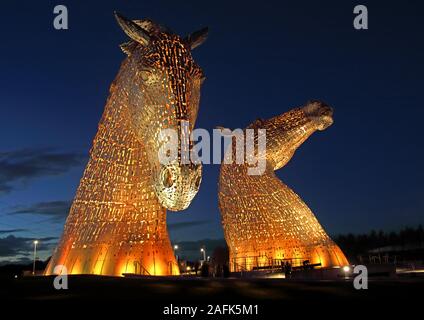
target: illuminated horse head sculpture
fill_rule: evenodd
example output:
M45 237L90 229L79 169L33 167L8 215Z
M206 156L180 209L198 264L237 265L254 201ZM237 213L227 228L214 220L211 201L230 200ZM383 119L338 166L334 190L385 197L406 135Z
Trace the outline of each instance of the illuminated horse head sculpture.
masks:
M123 30L131 39L120 47L128 56L122 64L118 74L111 86L108 101L90 152L90 157L66 222L63 235L45 273L50 274L63 271L63 265L70 274L89 274L120 275L127 273L154 275L179 274L166 226L166 209L177 211L187 208L199 189L202 169L200 165L182 160L183 149L178 147L174 159L165 163L160 161L160 151L167 142L163 136L164 129L173 129L177 134L179 146L187 139L193 130L199 108L200 90L203 79L202 71L192 59L191 50L198 46L207 38L207 28L182 38L150 20L129 20L116 13L116 19ZM193 145L188 144L189 152Z
M116 13L117 21L131 40L120 47L129 56L128 60L129 68L134 72L136 76L123 78L128 95L128 106L131 117L131 125L139 140L145 144L149 163L152 169L152 182L156 195L163 206L170 210L181 210L187 208L198 190L201 179L201 165L182 164L181 147L175 161L166 165L160 165L158 156L159 150L164 141L160 138L160 134L163 129L174 129L178 134L179 139L184 140L189 136L196 120L199 104L201 84L204 78L202 71L193 60L190 51L201 44L206 38L207 29L203 29L183 39L163 27L146 20L130 21ZM188 124L187 130L183 127Z
M340 248L332 241L320 224L313 213L297 194L281 181L274 172L287 164L294 154L297 148L307 140L314 132L324 130L333 123L333 110L325 104L317 101L312 101L303 106L267 120L257 120L246 128L255 130L266 129L266 160L266 168L264 173L260 175L248 175L248 164L229 163L221 166L219 185L219 203L225 236L230 252L230 263L232 271L252 270L263 267L281 266L282 262L288 262L294 265L302 265L305 261L322 267L343 266L349 263Z

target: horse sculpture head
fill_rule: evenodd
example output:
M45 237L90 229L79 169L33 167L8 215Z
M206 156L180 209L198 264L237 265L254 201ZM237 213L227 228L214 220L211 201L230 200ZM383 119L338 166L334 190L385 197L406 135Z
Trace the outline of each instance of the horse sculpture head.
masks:
M296 108L267 120L257 120L248 127L253 128L266 129L266 156L274 170L278 170L287 164L290 160L299 146L308 139L310 135L316 131L320 131L324 130L333 124L333 109L324 102L314 100L308 102L302 107Z
M126 80L126 84L131 125L137 137L145 146L147 158L152 172L152 185L161 204L166 208L173 211L178 211L187 208L198 191L201 180L202 168L200 164L182 161L182 148L178 147L175 159L165 164L161 163L159 153L165 142L161 137L164 129L171 129L178 133L178 146L182 145L182 141L189 137L196 121L199 106L200 94L200 88L204 78L201 68L194 61L191 54L191 50L203 43L207 36L207 27L184 38L174 34L168 29L149 20L130 20L116 13L116 19L123 30L132 40L121 45L121 49L128 55L127 63L135 76ZM190 143L187 148L192 149Z
M326 104L320 101L313 100L309 102L303 107L303 111L309 120L315 124L316 129L320 131L324 130L333 124L333 109Z

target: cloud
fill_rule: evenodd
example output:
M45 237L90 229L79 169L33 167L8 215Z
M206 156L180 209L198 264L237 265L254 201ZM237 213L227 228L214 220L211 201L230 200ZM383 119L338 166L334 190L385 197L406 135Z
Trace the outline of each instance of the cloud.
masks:
M199 220L195 221L191 221L183 222L172 223L168 224L168 230L178 230L196 226L202 225L206 224L210 222L209 220Z
M12 235L8 236L0 239L0 257L10 257L14 260L18 258L23 256L24 257L32 255L33 244L34 238L18 237ZM51 250L55 244L50 242L59 238L55 237L45 237L43 238L39 238L39 244L38 248L40 251L47 250Z
M28 230L26 229L10 229L6 230L0 230L0 234L8 234L13 233L24 232Z
M28 265L32 264L33 260L33 258L31 257L17 257L12 259L2 260L0 262L0 266L9 265Z
M23 182L27 182L40 177L47 176L53 176L63 174L73 167L80 165L86 157L80 153L66 152L61 152L52 148L34 148L32 149L24 149L6 152L0 152L0 194L10 193L15 187L16 183Z
M66 218L68 214L70 209L71 203L70 201L52 201L48 202L40 202L32 204L28 206L20 206L16 207L11 211L8 212L8 214L13 215L26 214L39 215L48 217L50 221L51 220L55 222L62 222Z
M1 184L2 183L0 178L0 196L2 194L10 193L12 191L12 187L10 186Z

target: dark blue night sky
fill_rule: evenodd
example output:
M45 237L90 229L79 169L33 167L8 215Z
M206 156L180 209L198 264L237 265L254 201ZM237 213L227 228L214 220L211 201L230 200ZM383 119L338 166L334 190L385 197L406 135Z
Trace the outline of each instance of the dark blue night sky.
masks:
M289 164L278 172L279 177L299 194L312 209L329 234L366 232L372 229L392 230L424 223L423 152L422 134L424 111L422 100L424 65L423 19L424 5L418 1L290 1L97 1L10 1L1 2L0 20L1 40L0 63L0 261L26 259L33 238L41 239L41 257L46 258L61 233L69 204L73 197L87 160L90 147L112 82L124 57L118 46L127 39L113 17L114 9L133 19L148 17L171 28L181 36L209 25L209 39L192 53L206 74L197 126L211 131L215 126L234 128L244 127L258 117L268 118L303 104L310 99L322 99L335 108L335 124L326 131L315 133L298 151ZM223 238L217 200L218 165L205 165L201 190L188 210L168 215L171 237L174 242ZM67 5L69 12L69 30L59 32L53 28L53 7L58 4ZM353 7L358 4L366 4L369 11L369 29L360 31L353 29Z

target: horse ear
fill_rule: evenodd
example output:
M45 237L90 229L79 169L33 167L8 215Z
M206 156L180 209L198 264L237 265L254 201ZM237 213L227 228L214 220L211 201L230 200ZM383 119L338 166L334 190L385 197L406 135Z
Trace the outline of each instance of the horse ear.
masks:
M143 29L148 32L149 35L154 35L160 33L167 33L171 34L173 33L171 29L167 27L154 22L152 20L148 19L141 19L139 20L133 20L133 22L140 26Z
M130 41L124 43L120 45L121 50L127 55L130 56L138 45L134 40L130 40Z
M137 24L131 20L128 19L116 12L114 14L117 21L120 26L127 35L132 39L143 45L147 46L148 45L150 41L150 37L146 31L141 27Z
M199 46L205 42L207 38L208 34L208 27L206 27L199 30L188 35L184 40L189 46L191 50Z

